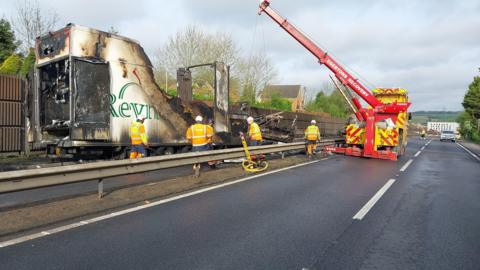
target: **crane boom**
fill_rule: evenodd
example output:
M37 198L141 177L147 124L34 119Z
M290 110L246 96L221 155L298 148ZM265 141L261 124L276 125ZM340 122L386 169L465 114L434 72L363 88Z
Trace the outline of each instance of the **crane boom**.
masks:
M397 113L406 110L410 104L408 103L403 103L385 104L379 101L366 87L362 85L360 81L353 76L347 71L335 60L299 30L274 10L270 6L270 0L264 0L259 7L259 15L263 12L267 14L271 18L282 28L318 59L319 63L323 64L329 68L340 82L347 86L361 97L366 103L380 112L393 113ZM354 105L359 104L357 100Z
M339 81L346 85L365 100L370 106L375 107L382 105L382 103L373 96L368 89L361 84L358 80L348 72L326 52L319 47L312 41L269 6L269 1L265 0L260 5L260 9L259 13L264 12L276 22L281 27L316 57L321 64L323 64L331 70Z

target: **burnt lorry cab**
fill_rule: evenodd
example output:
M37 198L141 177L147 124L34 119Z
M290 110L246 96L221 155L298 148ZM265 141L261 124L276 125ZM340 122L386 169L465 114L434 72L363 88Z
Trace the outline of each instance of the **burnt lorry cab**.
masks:
M188 144L185 138L185 131L192 122L196 109L182 102L177 98L166 95L154 81L151 62L138 42L124 37L80 26L70 24L60 30L38 38L36 42L35 96L36 96L35 138L47 147L47 154L60 156L117 155L124 156L130 145L129 130L130 124L140 116L144 116L149 145L156 154L185 150ZM217 101L220 112L215 114L215 130L229 133L228 118L228 87L219 90L227 93L225 98Z

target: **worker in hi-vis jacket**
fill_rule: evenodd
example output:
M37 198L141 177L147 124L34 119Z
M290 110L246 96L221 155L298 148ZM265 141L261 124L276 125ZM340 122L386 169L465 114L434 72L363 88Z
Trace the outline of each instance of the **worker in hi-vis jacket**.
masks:
M251 146L257 146L261 145L262 140L262 136L260 128L258 124L254 122L253 116L252 118L250 115L247 119L248 127L248 144Z
M307 152L308 158L311 158L313 154L315 154L317 143L320 139L320 131L317 125L315 120L311 120L311 124L305 129L305 138L307 146Z
M195 119L196 123L192 125L187 129L186 134L186 138L191 142L192 146L192 152L205 151L210 150L212 141L213 133L213 127L207 124L203 124L203 117L199 115ZM195 176L199 177L200 164L194 164L193 169L195 173Z
M145 118L144 116L138 116L138 118L133 122L132 123L130 127L130 134L131 142L132 146L130 154L130 159L140 158L146 155L146 147L148 147L148 139L146 133L144 124Z

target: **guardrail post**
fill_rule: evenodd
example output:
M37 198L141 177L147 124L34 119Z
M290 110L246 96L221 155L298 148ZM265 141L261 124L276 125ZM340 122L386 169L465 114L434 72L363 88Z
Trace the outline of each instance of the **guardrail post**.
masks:
M194 172L194 176L198 178L200 175L200 164L194 164L194 168L193 166Z
M282 151L281 154L281 158L284 159L285 157L285 152Z
M98 198L100 199L102 198L104 194L103 189L104 191L104 183L102 178L101 177L98 181Z

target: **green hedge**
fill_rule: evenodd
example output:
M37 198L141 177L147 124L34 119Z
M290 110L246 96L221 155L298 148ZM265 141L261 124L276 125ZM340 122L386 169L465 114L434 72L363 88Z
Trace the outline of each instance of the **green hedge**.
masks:
M10 74L14 75L19 74L19 72L22 66L22 57L16 54L12 54L4 61L0 67L0 74Z

